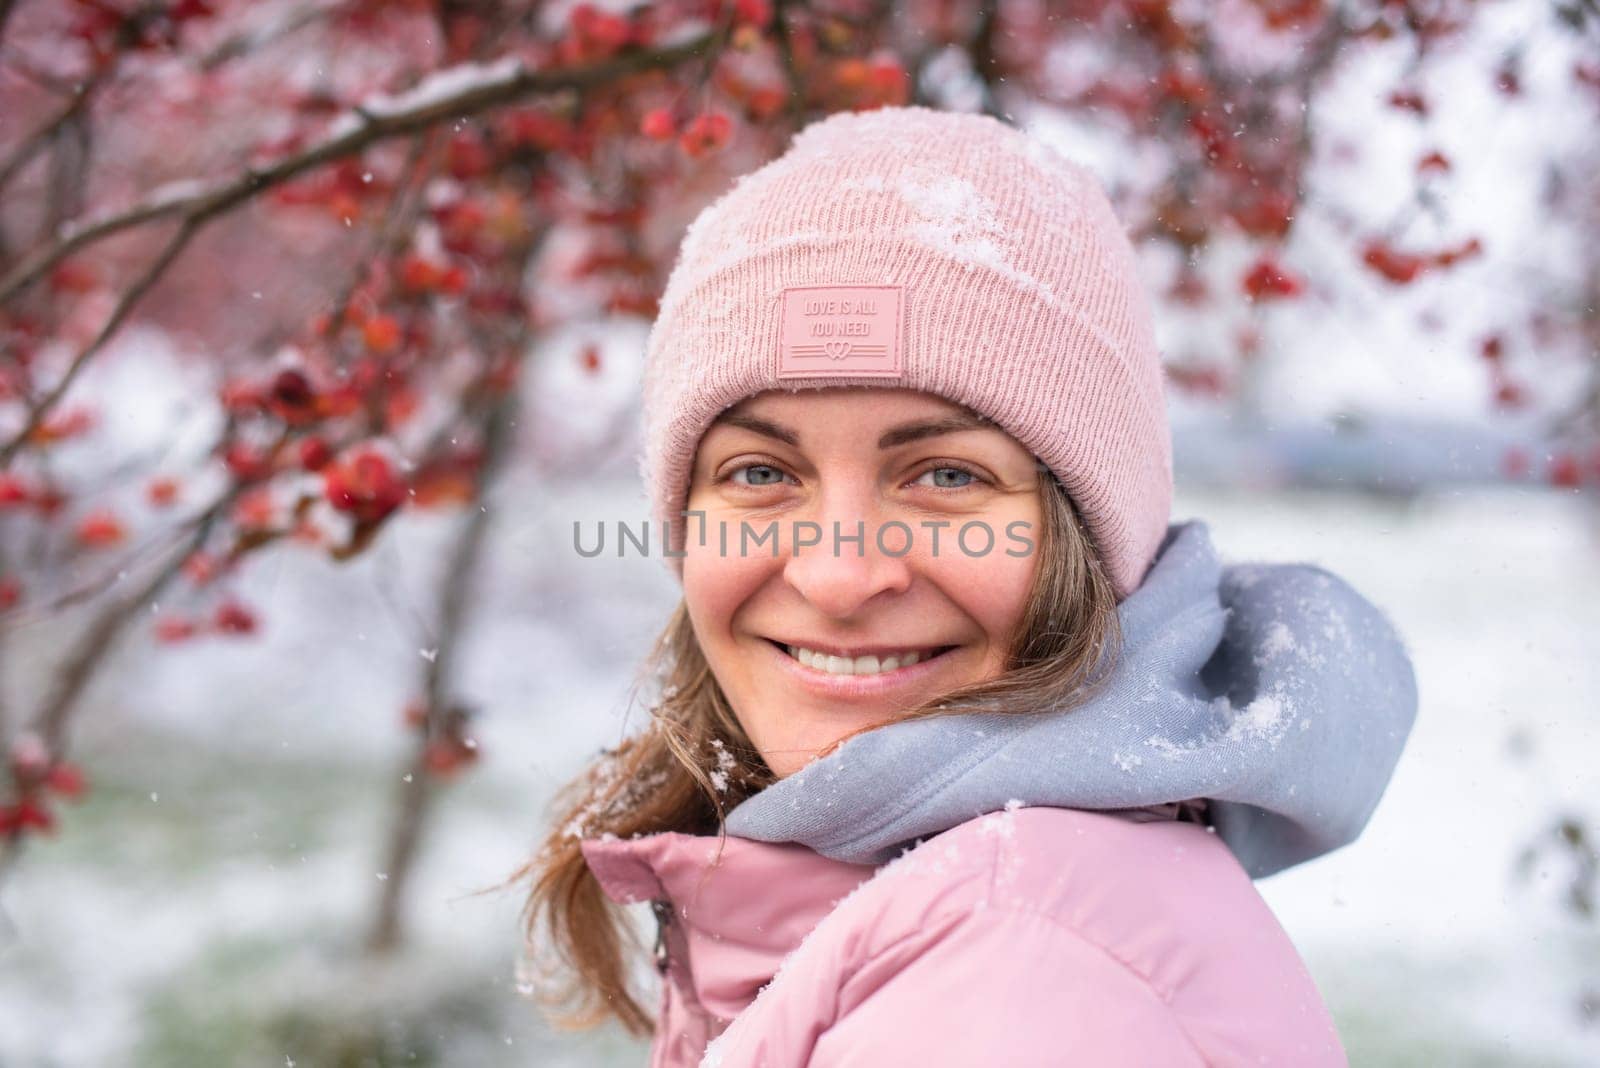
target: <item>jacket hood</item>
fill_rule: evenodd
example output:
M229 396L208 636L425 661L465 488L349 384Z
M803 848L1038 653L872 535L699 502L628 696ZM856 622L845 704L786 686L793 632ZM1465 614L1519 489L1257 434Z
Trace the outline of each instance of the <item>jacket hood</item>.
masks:
M1252 878L1261 878L1346 845L1358 838L1387 786L1414 723L1419 698L1411 660L1398 634L1377 608L1336 575L1309 563L1220 563L1203 520L1171 524L1141 585L1118 606L1124 646L1107 684L1086 703L1028 714L972 713L894 723L863 733L742 802L727 814L726 833L767 843L799 843L826 857L855 864L882 865L920 838L1015 804L1098 810L1130 810L1200 798L1209 799L1210 822Z

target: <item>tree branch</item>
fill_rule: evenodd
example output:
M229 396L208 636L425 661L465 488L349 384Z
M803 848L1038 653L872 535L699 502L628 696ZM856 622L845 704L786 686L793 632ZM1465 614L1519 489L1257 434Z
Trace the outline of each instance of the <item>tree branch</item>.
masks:
M333 124L334 133L321 143L262 168L251 167L219 185L197 187L195 183L176 183L126 211L101 219L70 223L57 240L0 279L0 304L10 300L74 252L120 232L157 219L175 216L199 223L322 164L356 154L381 141L414 133L445 121L474 115L527 96L590 88L643 71L669 67L703 53L718 35L708 32L671 47L637 52L577 69L537 73L511 58L487 69L475 64L443 70L392 101L368 100ZM439 92L436 87L462 81L472 67L489 73L450 92Z
M696 55L727 35L721 31L701 35L675 46L637 53L577 70L548 74L533 73L515 59L486 69L475 65L447 69L393 100L371 100L334 124L335 135L310 149L261 170L253 168L217 186L197 188L182 182L121 214L71 229L67 236L11 273L0 285L0 303L12 298L74 251L142 223L176 215L181 221L179 232L120 302L100 334L73 360L63 378L32 407L24 427L0 449L0 470L7 466L95 352L100 349L203 224L265 190L321 164L356 153L381 140L425 131L442 122L478 113L527 95L594 86L643 70L672 65ZM479 71L488 71L451 92L439 92L439 85L452 85Z

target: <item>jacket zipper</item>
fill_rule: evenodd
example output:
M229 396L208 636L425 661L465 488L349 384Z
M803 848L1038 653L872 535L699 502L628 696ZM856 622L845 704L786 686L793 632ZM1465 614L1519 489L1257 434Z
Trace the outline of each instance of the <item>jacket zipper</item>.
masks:
M653 953L654 960L659 973L665 976L668 970L669 954L667 940L667 928L673 918L670 902L660 899L653 899L651 903L657 926L657 933Z

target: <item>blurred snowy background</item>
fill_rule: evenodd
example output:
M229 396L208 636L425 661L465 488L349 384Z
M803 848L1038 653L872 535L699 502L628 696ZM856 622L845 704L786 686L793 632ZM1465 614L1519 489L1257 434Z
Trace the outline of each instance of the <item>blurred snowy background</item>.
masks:
M1422 707L1388 794L1356 844L1257 884L1313 970L1355 1065L1590 1065L1600 1063L1600 925L1573 902L1596 893L1592 829L1600 824L1600 521L1595 481L1551 479L1547 413L1591 375L1594 354L1522 345L1507 361L1537 403L1506 411L1471 352L1499 324L1527 319L1563 277L1581 286L1598 235L1545 215L1546 173L1528 162L1594 148L1593 112L1566 83L1578 45L1554 28L1551 4L1490 3L1473 32L1429 66L1430 126L1401 122L1382 101L1410 63L1403 49L1374 46L1351 61L1319 103L1320 148L1347 163L1314 170L1313 211L1295 227L1280 256L1309 279L1295 309L1248 316L1261 354L1226 398L1171 394L1179 490L1173 518L1206 518L1225 560L1311 561L1339 573L1390 615L1415 657ZM492 522L453 685L472 702L479 760L441 794L404 902L409 936L397 966L366 963L358 950L389 876L383 850L412 743L399 716L433 645L432 592L460 515L420 511L388 525L372 549L345 563L293 544L256 559L229 587L262 621L249 640L163 644L148 630L125 642L92 681L74 725L73 755L93 784L0 888L0 1065L642 1065L646 1046L619 1033L552 1034L516 985L519 893L495 889L542 839L548 796L591 756L643 721L630 690L634 667L675 604L676 587L659 559L579 559L571 547L574 522L641 521L646 506L633 469L636 391L647 320L620 318L571 322L530 352L510 463L483 501ZM73 397L103 413L95 435L59 449L61 468L94 474L108 456L194 455L216 434L215 381L186 339L147 321L124 330L76 384ZM1433 148L1454 160L1453 178L1410 236L1424 246L1475 234L1488 253L1402 290L1356 268L1338 221L1392 219L1413 196L1412 161ZM82 607L8 621L0 677L3 707L30 709L51 684L51 663L90 617ZM1016 118L1124 192L1139 184L1142 163L1102 130L1040 110ZM1237 320L1163 306L1160 341L1174 359L1232 345ZM1485 76L1515 44L1524 96L1513 102ZM1171 271L1164 246L1143 247L1153 288ZM1212 268L1231 278L1252 254L1243 246ZM948 106L970 105L952 83Z

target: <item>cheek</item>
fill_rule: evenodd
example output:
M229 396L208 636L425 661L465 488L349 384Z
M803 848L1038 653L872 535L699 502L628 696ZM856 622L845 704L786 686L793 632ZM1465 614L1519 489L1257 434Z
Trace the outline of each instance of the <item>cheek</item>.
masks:
M713 540L703 549L690 544L682 561L684 602L701 651L731 705L734 716L759 749L767 735L760 709L767 707L758 668L761 661L753 657L750 645L742 645L733 630L742 610L754 600L775 563L743 560L736 555L721 556Z
M772 561L764 569L760 559L741 559L735 552L725 556L720 553L714 536L709 536L704 547L695 544L691 527L691 536L683 562L683 585L685 602L702 644L720 644L728 642L731 625L737 612L759 588Z
M949 598L980 627L993 646L1006 646L1020 622L1034 582L1038 560L1040 526L1037 514L1025 509L983 520L995 536L991 545L987 531L972 527L963 540L958 538L959 526L948 530L949 538L941 534L938 557L924 557L923 566ZM1021 521L1030 525L1007 531L1008 524Z
M940 556L927 562L931 574L937 575L937 583L967 615L977 622L991 640L997 641L1009 636L1020 621L1033 580L1035 561L1033 552L1021 557L1008 556L1005 549L1021 552L1023 547L1013 541L1000 541L987 555L968 558L958 547L953 555L946 555L942 544Z

